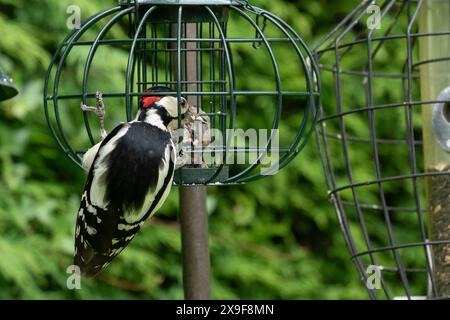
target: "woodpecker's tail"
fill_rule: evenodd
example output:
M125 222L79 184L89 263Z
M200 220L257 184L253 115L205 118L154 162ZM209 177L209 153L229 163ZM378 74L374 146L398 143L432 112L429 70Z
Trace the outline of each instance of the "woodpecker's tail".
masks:
M80 233L75 238L75 245L74 264L80 268L81 273L87 276L94 276L108 265L129 243L133 239L135 232L139 231L139 226L135 229L133 234L120 234L115 233L112 237L107 237L99 239L99 237L93 237L89 235L86 229L81 226L77 231ZM105 233L103 229L98 231Z
M86 247L83 243L83 249L80 250L76 244L76 250L74 258L74 264L79 267L82 274L89 277L92 277L96 275L103 269L117 256L119 252L113 255L102 254L95 251L89 243L85 242L87 244Z

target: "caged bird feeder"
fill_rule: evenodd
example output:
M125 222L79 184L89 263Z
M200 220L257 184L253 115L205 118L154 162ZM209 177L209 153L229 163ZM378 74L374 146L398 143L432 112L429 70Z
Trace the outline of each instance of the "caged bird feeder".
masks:
M446 0L404 0L366 1L361 2L314 50L320 68L323 81L334 85L328 100L336 103L322 106L316 131L331 202L334 206L353 261L372 299L434 299L450 297L450 123L449 119L450 83L450 2Z
M52 133L64 153L81 168L83 152L98 142L98 119L81 111L80 104L96 105L96 91L101 91L106 110L105 123L108 132L121 121L131 121L135 116L142 96L159 94L144 90L161 85L172 90L167 93L177 97L180 111L182 96L188 101L194 117L204 119L198 127L209 133L199 137L185 131L175 138L182 151L180 155L191 161L175 171L174 183L180 186L180 213L185 297L189 299L210 299L208 236L208 218L206 210L206 185L240 184L274 174L295 158L305 146L314 131L320 100L320 84L317 65L304 41L289 25L268 11L250 5L246 0L128 0L89 18L80 28L72 31L60 45L51 62L45 82L44 95L45 116ZM120 81L109 81L116 70L120 73ZM178 127L183 127L185 119L179 116ZM105 60L112 62L104 70ZM252 59L252 65L245 63Z
M44 103L47 120L53 134L64 153L78 165L87 148L98 142L95 119L79 110L80 103L95 105L95 91L101 90L106 106L106 123L108 127L108 112L115 117L110 126L116 126L118 121L131 121L135 116L140 96L150 95L143 91L149 87L162 86L172 88L170 94L179 97L184 96L201 114L209 119L209 127L213 134L208 145L197 146L186 151L191 159L200 157L207 165L186 165L175 172L174 182L179 185L237 184L254 180L274 173L289 163L304 147L313 131L316 118L316 106L320 98L316 66L310 52L301 38L291 27L270 12L249 5L246 1L226 0L138 0L119 2L118 6L104 11L88 19L79 29L73 30L61 44L51 62L45 84ZM108 59L108 50L115 54L122 53L123 62L110 66L124 71L121 87L113 88L106 74L95 68L99 59ZM250 70L245 63L246 59L258 60L259 70ZM248 142L249 136L248 129L256 129L258 144ZM64 86L65 78L78 77L76 85ZM76 60L78 67L76 73L66 67ZM253 119L252 127L244 127L242 119ZM246 27L237 31L234 21L244 22ZM285 73L297 70L297 76L286 78ZM85 128L85 140L75 128ZM263 138L259 134L261 129L268 130Z

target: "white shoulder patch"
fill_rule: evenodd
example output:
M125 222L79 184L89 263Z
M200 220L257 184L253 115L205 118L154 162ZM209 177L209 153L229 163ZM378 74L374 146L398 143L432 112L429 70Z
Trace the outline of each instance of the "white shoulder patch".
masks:
M101 143L102 142L99 142L88 150L87 151L83 156L82 161L82 165L83 169L87 172L89 172L90 169L97 153L100 147Z

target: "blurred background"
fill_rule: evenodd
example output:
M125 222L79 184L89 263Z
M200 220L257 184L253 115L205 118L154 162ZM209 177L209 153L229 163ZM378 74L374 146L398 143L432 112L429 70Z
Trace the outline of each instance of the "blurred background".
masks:
M170 196L155 218L150 220L128 248L96 280L82 280L82 290L68 290L66 268L72 262L74 225L85 174L59 150L45 122L42 98L43 80L53 52L69 31L66 25L68 5L78 5L81 9L81 20L118 3L113 0L43 0L34 2L23 0L0 0L0 65L13 79L21 94L0 104L0 299L183 299L179 225L177 218L178 206L178 189L174 188ZM322 168L313 139L304 152L286 168L276 175L243 186L209 187L208 196L212 273L212 298L217 299L366 299L367 295L348 254L333 208L328 202ZM290 24L312 47L340 21L359 1L252 0L252 4L269 10ZM97 62L97 67L108 75L108 82L123 82L123 70L111 68L115 56L122 58L123 52L118 51ZM250 55L243 52L242 59L236 59L236 67L258 70L255 77L245 78L249 83L258 81L265 72ZM333 104L332 81L323 84L325 104ZM372 169L362 161L352 168L361 174ZM75 86L78 75L74 73L72 78L66 77L67 86ZM75 56L68 63L67 68L76 67L79 62ZM70 128L82 137L84 128ZM393 155L390 161L401 165L401 160ZM285 67L289 68L289 59L284 59ZM242 122L253 120L250 116Z

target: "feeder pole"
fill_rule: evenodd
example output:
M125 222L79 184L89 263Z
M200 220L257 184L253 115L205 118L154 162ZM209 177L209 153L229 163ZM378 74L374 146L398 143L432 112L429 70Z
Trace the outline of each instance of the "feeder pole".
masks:
M210 293L210 260L208 242L208 217L206 205L206 186L182 186L180 189L180 213L183 260L183 274L184 292L186 300L207 300L211 298Z
M210 266L210 260L208 238L208 215L206 203L207 194L206 190L206 186L180 186L179 197L181 232L181 237L183 264L183 282L185 299L190 300L206 300L211 299L210 292L210 279L211 275ZM198 91L198 85L194 82L198 81L197 76L198 67L197 62L196 42L186 42L185 65L185 80L188 81L187 92ZM185 28L186 38L197 38L197 28L196 23L186 23ZM196 96L188 96L187 98L190 105L197 105Z
M422 109L424 154L425 158L425 170L429 172L448 173L444 175L431 176L426 179L429 216L429 228L430 240L440 242L429 247L433 260L433 273L436 286L435 291L438 297L450 297L450 244L444 242L450 240L450 102L424 105ZM441 58L448 57L450 50L450 40L449 35L443 36L428 36L420 38L420 60L429 62L420 66L421 88L422 101L450 101L450 60ZM450 30L450 2L446 0L424 0L419 23L419 33L432 33Z

